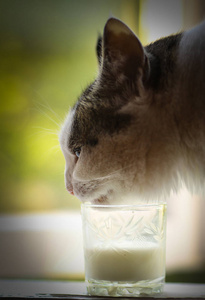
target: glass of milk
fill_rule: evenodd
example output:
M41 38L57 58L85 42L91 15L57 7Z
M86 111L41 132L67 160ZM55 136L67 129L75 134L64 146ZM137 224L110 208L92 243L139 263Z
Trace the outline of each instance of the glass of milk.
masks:
M92 295L107 296L137 296L142 294L151 295L162 292L165 278L165 254L166 232L166 204L128 205L96 205L84 203L81 207L83 229L85 268L85 278L88 294Z

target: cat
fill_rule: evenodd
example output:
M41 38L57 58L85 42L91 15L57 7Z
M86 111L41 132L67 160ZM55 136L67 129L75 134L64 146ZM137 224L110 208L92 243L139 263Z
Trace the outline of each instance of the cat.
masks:
M99 68L97 78L84 91L73 108L69 112L60 132L60 145L66 161L65 174L66 189L84 202L89 202L97 204L110 204L155 202L164 201L172 191L178 191L183 183L191 192L204 193L205 165L205 21L198 25L193 29L162 38L144 47L128 26L118 19L110 18L105 25L102 38L98 38L97 53Z

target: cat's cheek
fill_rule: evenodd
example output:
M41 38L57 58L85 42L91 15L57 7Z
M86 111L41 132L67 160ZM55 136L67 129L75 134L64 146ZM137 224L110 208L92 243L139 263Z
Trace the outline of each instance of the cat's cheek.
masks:
M75 167L73 171L73 180L76 181L86 181L91 179L90 173L88 171L87 167L82 164L83 163L78 162Z
M77 181L80 181L95 180L97 175L98 178L99 176L99 174L97 174L97 170L96 165L97 165L96 161L95 156L89 153L89 155L88 156L86 152L83 148L83 150L80 155L80 156L75 165L75 167L73 171L73 179Z

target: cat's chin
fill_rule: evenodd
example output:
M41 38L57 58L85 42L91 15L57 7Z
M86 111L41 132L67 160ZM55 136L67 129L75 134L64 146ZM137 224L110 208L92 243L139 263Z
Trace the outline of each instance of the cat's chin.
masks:
M93 199L90 201L88 201L92 204L99 205L134 205L139 204L137 205L149 203L158 202L157 200L150 200L139 197L137 197L133 194L129 193L124 194L120 193L115 193L115 191L112 191L111 196L109 193L106 195L102 195L97 198Z
M107 200L106 196L101 196L100 198L96 199L94 199L92 203L98 205L109 205L109 201Z
M95 190L91 192L91 191L82 193L77 193L80 191L75 191L75 196L83 203L88 203L96 205L123 205L144 204L148 203L159 202L159 197L157 197L157 201L154 194L155 193L149 193L149 191L143 193L143 194L139 193L139 191L134 189L132 190L128 189L124 186L123 185L123 189L116 185L112 187L108 186L106 190L106 188L96 191Z
M111 204L112 200L111 200L113 192L112 190L109 190L107 193L99 196L90 201L92 204L101 205L107 205Z
M96 205L119 205L124 203L124 197L122 198L119 193L118 194L115 190L111 190L111 189L109 190L103 194L97 195L94 197L93 198L89 197L83 198L83 199L79 197L79 198L83 203L87 202Z
M88 202L95 205L117 205L128 204L132 204L134 203L133 198L130 198L125 195L124 197L120 196L121 195L112 190L109 190L107 194L103 195L101 195L93 199L89 199L89 201L82 201L84 202Z

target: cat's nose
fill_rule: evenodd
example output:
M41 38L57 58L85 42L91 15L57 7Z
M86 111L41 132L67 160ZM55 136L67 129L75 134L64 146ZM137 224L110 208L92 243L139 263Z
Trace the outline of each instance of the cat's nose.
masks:
M73 188L69 186L66 186L67 191L72 195L74 195Z

